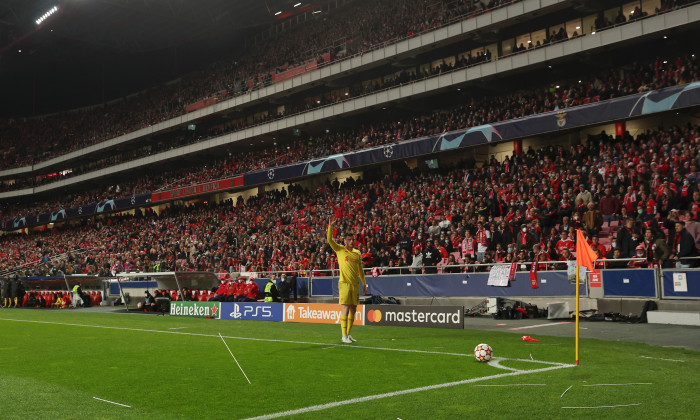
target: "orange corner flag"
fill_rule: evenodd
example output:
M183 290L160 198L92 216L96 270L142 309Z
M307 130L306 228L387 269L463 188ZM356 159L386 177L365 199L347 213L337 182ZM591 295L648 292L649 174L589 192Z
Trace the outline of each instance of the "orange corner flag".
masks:
M590 271L593 272L594 270L594 261L598 258L597 255L587 242L581 230L577 230L576 253L576 261L577 267L584 266Z

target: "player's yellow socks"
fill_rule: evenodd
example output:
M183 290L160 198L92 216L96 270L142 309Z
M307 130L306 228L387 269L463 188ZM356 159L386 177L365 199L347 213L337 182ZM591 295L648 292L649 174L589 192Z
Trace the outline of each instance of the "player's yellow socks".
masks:
M14 305L17 306L18 304L18 299L16 296L14 299Z
M349 335L354 322L354 314L349 314L347 317L347 334Z
M347 335L348 333L348 317L346 316L341 315L340 317L340 321L341 329L343 337Z

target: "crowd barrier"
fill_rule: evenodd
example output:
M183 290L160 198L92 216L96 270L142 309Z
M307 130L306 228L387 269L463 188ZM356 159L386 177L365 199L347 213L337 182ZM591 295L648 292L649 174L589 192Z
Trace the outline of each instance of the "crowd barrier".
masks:
M403 275L372 277L368 278L368 293L386 296L419 297L482 297L486 296L501 297L528 296L536 297L565 296L575 296L575 287L567 278L567 271L538 272L539 284L539 289L532 289L530 281L529 272L519 272L507 287L491 286L487 285L489 273L475 273L420 275ZM338 277L317 277L312 279L312 297L329 296L338 296ZM580 284L580 292L582 296L586 296L586 285Z
M381 275L377 277L367 276L368 294L402 297L572 297L577 293L572 280L566 271L541 271L537 273L538 287L532 289L529 272L520 270L506 286L488 286L489 273L427 274ZM628 298L700 300L700 269L650 269L602 269L600 283L593 283L584 278L579 286L579 296L593 298ZM325 298L338 296L338 276L333 276L297 277L297 296L317 298ZM122 288L132 296L138 296L145 290L152 290L159 287L156 281L135 280L121 282ZM119 285L113 280L100 279L108 283L106 290L111 297L120 295ZM257 277L255 280L260 290L264 290L268 281L268 277ZM23 281L31 283L32 279L24 278ZM52 278L41 278L43 282ZM29 290L36 288L30 285Z
M700 270L689 270L676 269L674 270L663 270L661 278L661 299L700 299Z
M518 272L507 287L493 286L487 285L489 273L432 274L416 275L390 275L375 277L367 277L368 293L386 296L416 297L575 297L575 287L565 271L539 271L538 275L538 289L531 288L529 272ZM700 269L659 269L602 269L600 287L592 287L588 281L583 281L579 286L580 296L594 298L635 298L658 299L700 299ZM338 296L338 277L312 277L310 281L311 297L321 297Z

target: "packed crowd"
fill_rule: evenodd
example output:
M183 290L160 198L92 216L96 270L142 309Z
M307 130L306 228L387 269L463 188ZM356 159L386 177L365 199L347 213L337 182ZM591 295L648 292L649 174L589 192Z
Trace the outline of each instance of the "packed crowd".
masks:
M693 54L669 59L656 58L645 63L635 63L599 74L559 82L558 88L546 86L514 92L503 96L465 97L461 104L451 109L438 110L426 115L408 116L404 119L363 125L359 127L330 132L316 138L298 138L273 149L244 150L200 168L182 168L143 178L119 185L109 185L76 194L61 195L59 199L33 203L10 201L0 202L0 219L6 220L33 214L42 214L108 199L205 182L251 171L364 148L406 140L428 135L561 109L582 104L700 80L697 59ZM110 157L101 164L106 167L139 155L161 151L158 147L148 146L146 150ZM234 128L218 126L210 127L207 137L221 134ZM162 143L164 147L176 147L192 140L184 136L172 142ZM81 170L76 168L75 174L97 169L98 161ZM21 184L6 188L22 188Z
M6 141L0 152L0 168L10 168L32 164L152 125L185 113L186 106L201 98L212 96L219 98L240 94L250 89L249 82L254 79L253 89L271 82L270 70L278 71L290 68L329 48L323 43L337 38L326 35L338 31L346 34L337 39L346 40L341 53L335 48L335 60L373 48L378 45L408 37L457 19L463 19L519 0L492 0L487 3L443 0L428 4L420 0L402 0L398 2L373 2L369 8L365 1L357 1L329 15L327 19L299 27L262 45L255 45L235 59L214 63L207 69L185 77L177 83L156 87L128 98L83 110L30 119L0 119L0 132L6 133ZM286 115L348 99L357 95L481 62L490 58L492 51L485 50L472 57L464 57L451 64L420 72L389 78L380 85L369 84L361 88L350 89L347 96L326 95L287 106ZM665 1L656 14L686 5L689 1ZM274 111L255 119L251 124L257 124L283 117ZM560 31L548 36L546 43L568 39L568 33ZM39 179L28 182L19 182L13 189L28 187L52 180ZM240 121L229 125L228 130L242 129L252 122ZM595 24L606 26L620 23L602 21ZM315 36L324 27L324 36ZM299 45L304 45L304 51L298 51ZM395 19L387 23L386 16ZM637 18L634 12L629 21ZM526 49L522 46L513 52ZM420 9L425 13L414 13Z
M5 136L0 151L0 168L4 169L32 164L131 132L183 114L186 106L205 98L237 95L258 87L271 82L270 72L286 70L330 51L338 59L374 48L378 45L412 36L456 19L462 18L521 0L492 0L486 3L460 0L440 0L433 2L418 0L400 0L389 2L374 2L366 0L356 0L321 19L316 19L250 48L239 56L211 64L208 68L182 78L178 83L162 85L126 98L86 109L30 119L0 119L0 130Z
M506 261L563 261L573 258L576 228L581 228L602 257L629 257L643 253L646 260L633 266L690 264L700 242L700 228L697 223L700 204L698 160L699 126L689 125L641 133L636 137L613 138L604 133L590 137L586 145L567 149L556 145L497 161L493 156L479 168L434 170L423 173L403 169L389 176L327 184L310 192L292 184L285 190L268 192L243 201L168 208L158 215L151 212L129 216L113 216L102 220L86 219L78 226L27 235L2 236L0 240L2 274L18 270L20 275L33 275L86 273L104 275L125 271L206 270L219 272L291 270L327 274L324 270L338 268L324 235L330 213L340 218L333 234L352 230L366 266L397 272L405 265L435 273L437 264L460 260L471 270L486 269L488 263ZM543 269L561 267L543 264Z

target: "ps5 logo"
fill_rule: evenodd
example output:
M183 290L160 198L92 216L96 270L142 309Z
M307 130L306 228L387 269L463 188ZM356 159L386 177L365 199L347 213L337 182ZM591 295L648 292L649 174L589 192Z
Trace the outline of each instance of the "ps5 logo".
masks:
M243 312L241 312L240 304L234 304L234 310L230 313L230 317L234 319L238 319L245 318L243 319L256 318L272 318L272 307L265 305L247 305L243 306Z
M234 310L235 311L231 312L230 316L235 319L239 319L241 316L241 315L238 304L234 304Z

